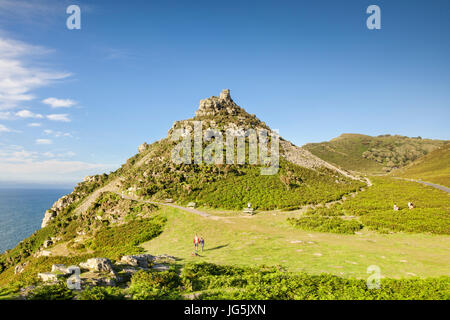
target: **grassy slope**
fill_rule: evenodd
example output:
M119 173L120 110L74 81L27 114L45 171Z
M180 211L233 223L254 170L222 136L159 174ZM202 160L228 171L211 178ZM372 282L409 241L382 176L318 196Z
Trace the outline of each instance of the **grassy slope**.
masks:
M410 165L402 169L394 171L391 175L413 179L419 179L449 187L450 187L450 143L442 147L417 160Z
M411 138L400 136L382 136L374 137L358 134L344 134L328 142L306 144L304 148L320 158L348 170L360 172L376 174L385 172L384 168L395 165L401 166L418 157L425 153L430 152L442 144L442 141L425 139ZM380 160L379 162L371 158L362 157L365 152L372 154ZM389 161L393 162L388 165Z
M142 245L150 254L169 254L181 258L181 263L192 261L203 261L226 265L232 264L249 266L260 265L284 265L291 271L303 271L314 274L329 273L352 278L367 278L366 269L369 265L379 265L385 277L401 278L414 276L427 277L445 275L450 275L448 264L450 260L447 244L450 240L450 236L436 236L421 234L377 234L365 231L360 235L342 235L304 231L293 228L286 222L286 217L298 215L298 213L262 213L252 217L241 216L237 213L226 218L216 220L173 209L165 214L168 220L165 230L159 237ZM199 257L192 256L193 249L192 240L194 232L204 235L206 242L206 251Z

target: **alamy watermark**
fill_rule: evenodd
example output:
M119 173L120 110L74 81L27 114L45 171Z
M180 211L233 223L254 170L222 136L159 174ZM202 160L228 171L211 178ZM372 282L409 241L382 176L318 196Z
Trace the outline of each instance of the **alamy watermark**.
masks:
M70 15L67 19L66 21L66 25L69 30L75 30L73 29L80 30L81 28L81 10L79 6L77 5L71 5L67 7L66 12L66 13Z
M239 128L232 125L227 128L224 133L216 128L210 128L203 130L203 121L192 121L192 125L184 128L174 129L170 137L172 141L178 141L182 139L174 148L171 155L172 162L176 164L225 164L233 164L244 165L246 162L246 145L248 145L248 164L253 165L261 165L261 175L273 175L277 173L279 169L279 137L278 130L255 129L249 129ZM210 143L203 149L203 142ZM226 147L224 160L224 143ZM269 143L270 145L270 155L269 152Z
M381 287L381 270L379 266L375 265L371 265L367 268L366 272L370 274L371 274L368 278L366 283L369 290L370 289L380 289Z

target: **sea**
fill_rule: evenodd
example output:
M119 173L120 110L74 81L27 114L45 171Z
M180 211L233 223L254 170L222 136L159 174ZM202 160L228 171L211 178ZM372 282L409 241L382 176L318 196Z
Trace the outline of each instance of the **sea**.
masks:
M36 230L40 229L42 220L47 209L51 208L54 202L64 195L71 193L71 189L22 189L18 188L10 189L4 189L0 188L0 254L9 249L14 248L19 242L33 234Z

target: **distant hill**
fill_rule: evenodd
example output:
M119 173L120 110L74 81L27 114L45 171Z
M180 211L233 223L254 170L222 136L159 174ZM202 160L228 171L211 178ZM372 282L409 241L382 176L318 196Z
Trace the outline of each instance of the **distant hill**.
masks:
M327 142L315 143L310 143L303 146L303 148L325 161L333 164L347 170L372 174L380 174L389 172L394 169L401 168L407 165L442 146L445 142L441 140L422 139L421 137L412 138L398 135L382 135L374 137L360 134L342 134L342 135Z
M438 184L448 187L450 187L450 143L447 143L439 148L420 158L404 168L392 172L392 175L412 179L421 179L421 180Z

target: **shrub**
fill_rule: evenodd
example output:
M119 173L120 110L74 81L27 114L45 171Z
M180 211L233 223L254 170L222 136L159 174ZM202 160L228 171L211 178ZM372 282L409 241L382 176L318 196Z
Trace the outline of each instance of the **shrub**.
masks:
M180 299L179 288L181 284L181 280L177 273L173 270L160 272L156 271L145 271L141 270L134 274L131 280L131 284L128 291L135 300L144 300L167 299Z
M36 287L27 299L34 300L71 300L74 296L73 292L67 287L65 283L61 282L60 283L51 285L43 285Z
M122 292L122 290L116 287L102 287L96 286L98 287L94 287L86 289L79 294L78 299L81 300L120 300L124 299L124 295Z
M359 222L355 220L346 220L339 218L335 217L305 216L307 217L295 218L288 218L287 221L295 227L305 230L324 232L338 233L343 234L353 234L363 228L363 225Z

